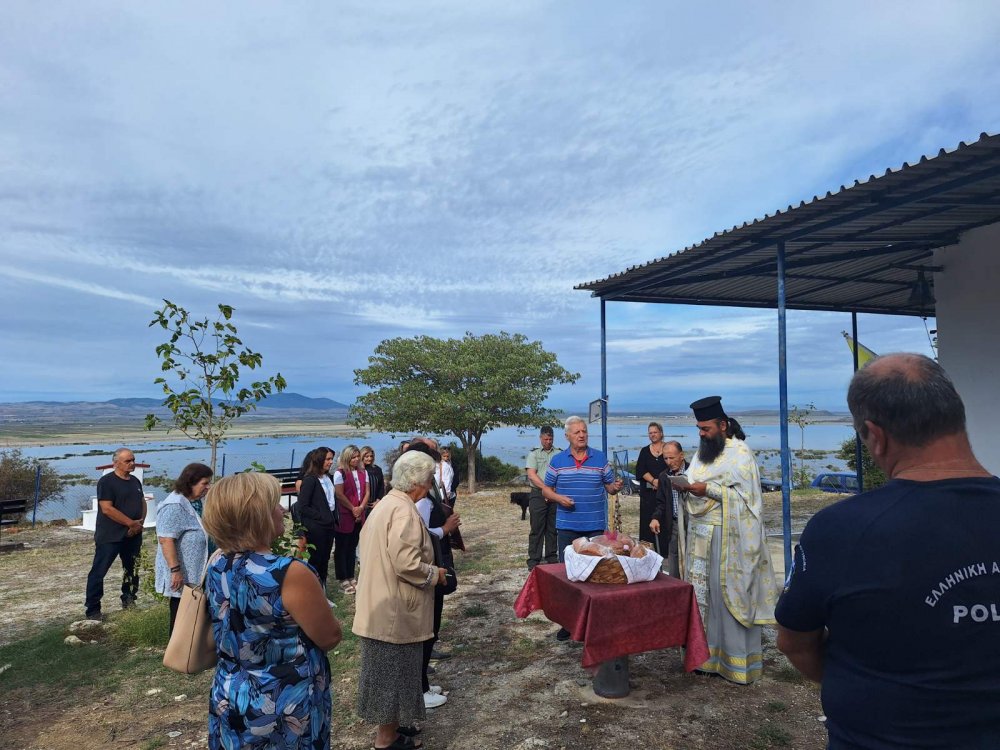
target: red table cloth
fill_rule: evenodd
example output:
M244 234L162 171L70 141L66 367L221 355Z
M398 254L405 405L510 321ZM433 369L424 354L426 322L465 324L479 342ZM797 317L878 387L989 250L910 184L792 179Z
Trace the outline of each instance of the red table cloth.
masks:
M661 574L653 581L631 584L598 584L568 581L563 564L546 564L533 567L514 605L516 615L522 618L541 608L548 619L567 628L574 640L583 642L582 666L586 668L626 655L686 645L684 668L690 672L709 659L709 653L703 627L692 584Z

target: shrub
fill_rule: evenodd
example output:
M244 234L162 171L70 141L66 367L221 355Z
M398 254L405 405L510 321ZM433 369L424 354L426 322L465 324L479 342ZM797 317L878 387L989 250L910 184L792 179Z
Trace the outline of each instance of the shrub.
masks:
M866 446L862 445L862 464L864 489L868 490L883 486L888 480L886 476L873 460ZM836 454L837 458L846 462L851 470L856 471L857 467L854 438L847 438L841 445Z
M18 448L0 452L0 500L26 500L30 508L34 499L37 471L41 468L41 477L39 487L39 505L48 500L59 496L63 488L63 483L57 472L47 464L36 459L25 457Z
M504 483L511 482L523 473L522 469L512 464L507 463L495 456L483 456L480 450L476 451L476 465L477 481L489 483ZM464 470L467 465L467 454L464 448L453 443L448 446L451 451L453 467L460 478L465 479L460 470Z

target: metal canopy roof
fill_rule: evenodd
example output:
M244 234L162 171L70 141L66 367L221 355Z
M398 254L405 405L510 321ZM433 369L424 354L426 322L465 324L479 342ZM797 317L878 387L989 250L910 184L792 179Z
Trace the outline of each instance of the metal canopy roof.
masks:
M732 229L676 253L601 280L577 285L603 300L771 308L777 307L777 244L785 242L786 306L791 309L820 310L927 316L936 315L932 296L912 294L922 269L929 284L933 282L933 272L943 270L930 264L934 248L955 244L963 231L1000 221L1000 135L982 134L978 141L919 161L845 188Z

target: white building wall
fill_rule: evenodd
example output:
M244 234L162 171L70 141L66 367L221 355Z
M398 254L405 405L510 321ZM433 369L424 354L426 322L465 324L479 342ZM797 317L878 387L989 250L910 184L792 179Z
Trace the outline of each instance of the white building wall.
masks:
M970 438L977 457L993 473L1000 475L1000 222L964 233L958 245L937 249L934 263L944 267L934 278L940 363L948 371L965 403Z

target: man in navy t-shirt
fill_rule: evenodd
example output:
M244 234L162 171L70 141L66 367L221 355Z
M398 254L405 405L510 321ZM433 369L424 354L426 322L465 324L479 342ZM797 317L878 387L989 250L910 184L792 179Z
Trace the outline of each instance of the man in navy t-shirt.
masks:
M123 570L121 593L122 608L128 608L134 604L138 591L139 578L138 561L142 545L142 532L147 509L141 482L132 475L136 465L134 453L126 448L119 448L113 455L114 471L104 475L96 485L99 510L96 522L94 559L87 580L85 606L87 619L100 619L105 577L115 559L120 557Z
M787 586L777 608L778 646L805 676L821 682L831 748L1000 748L1000 481L977 462L966 435L964 406L949 378L936 362L920 355L900 354L877 358L854 376L847 396L855 426L876 463L891 479L885 486L838 503L817 513L808 523L797 546Z

